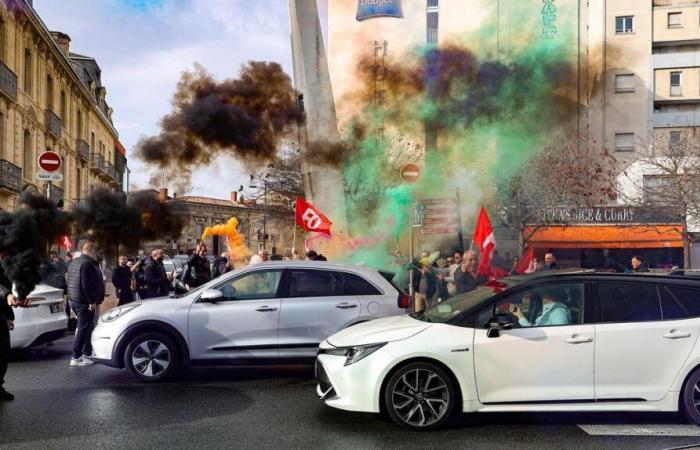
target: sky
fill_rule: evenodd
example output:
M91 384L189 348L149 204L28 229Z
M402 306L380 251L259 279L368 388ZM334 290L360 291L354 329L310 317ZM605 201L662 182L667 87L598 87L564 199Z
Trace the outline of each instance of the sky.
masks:
M287 0L34 0L34 8L50 30L66 32L71 38L71 51L96 58L102 70L102 81L107 90L107 101L113 109L113 122L127 151L131 189L161 186L148 186L149 177L145 166L132 155L134 147L140 137L157 133L160 119L170 111L170 101L180 74L198 62L218 79L236 77L241 65L250 60L278 61L291 76L292 63ZM230 192L247 183L250 174L234 159L226 157L218 160L210 166L198 169L194 174L192 191L184 194L229 198ZM325 23L326 0L317 0Z

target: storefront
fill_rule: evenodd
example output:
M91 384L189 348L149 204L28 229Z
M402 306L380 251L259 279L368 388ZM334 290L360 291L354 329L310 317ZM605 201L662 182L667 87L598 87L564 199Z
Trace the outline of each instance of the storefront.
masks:
M552 251L563 265L590 268L610 268L619 269L629 267L631 256L642 255L649 267L660 268L682 267L683 263L682 226L674 222L664 210L626 207L597 207L595 208L550 208L539 211L534 222L527 226L524 232L526 245L534 247L536 256L542 257L547 251Z

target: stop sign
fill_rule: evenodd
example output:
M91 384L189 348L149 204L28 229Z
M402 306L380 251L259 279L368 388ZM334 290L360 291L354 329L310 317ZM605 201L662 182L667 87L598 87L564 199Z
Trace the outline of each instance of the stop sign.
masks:
M38 162L39 167L44 171L49 173L58 171L60 169L62 162L60 155L58 153L51 151L45 151L39 155Z
M413 183L417 181L420 175L420 168L414 164L410 163L405 165L401 168L400 174L403 181L407 183Z

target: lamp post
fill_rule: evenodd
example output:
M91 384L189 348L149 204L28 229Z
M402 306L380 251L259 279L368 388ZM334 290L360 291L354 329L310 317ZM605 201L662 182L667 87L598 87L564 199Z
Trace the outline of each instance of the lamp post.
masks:
M270 174L266 174L266 175L262 177L263 187L264 206L263 209L263 250L266 250L266 243L267 239L266 224L267 200L267 179ZM258 186L252 183L254 179L251 174L251 184L249 184L249 188L257 190Z

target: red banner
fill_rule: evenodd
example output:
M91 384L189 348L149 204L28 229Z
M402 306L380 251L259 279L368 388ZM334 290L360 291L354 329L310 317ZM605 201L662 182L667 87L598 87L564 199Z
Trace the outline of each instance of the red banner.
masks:
M296 198L296 223L308 232L316 232L331 235L331 230L332 222L312 205L299 197Z

